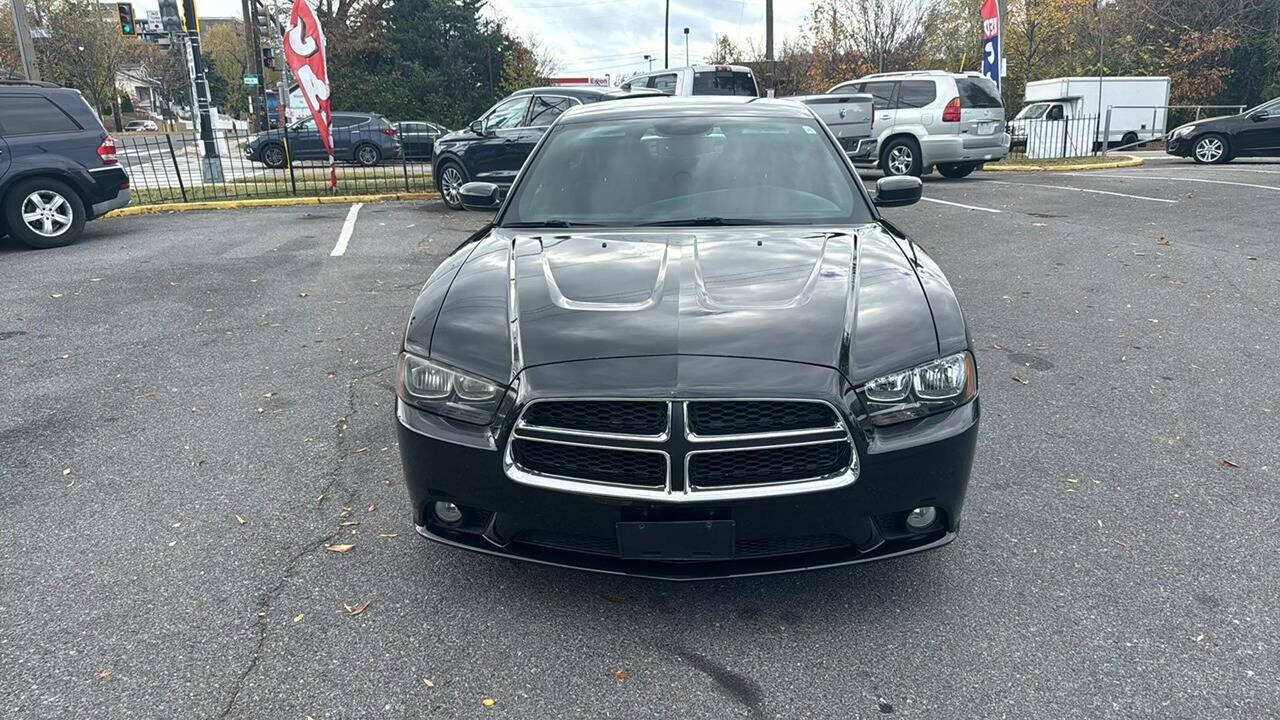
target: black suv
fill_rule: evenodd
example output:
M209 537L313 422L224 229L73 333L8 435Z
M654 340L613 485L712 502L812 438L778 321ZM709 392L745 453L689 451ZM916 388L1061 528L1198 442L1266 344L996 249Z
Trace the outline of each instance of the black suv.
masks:
M433 166L437 187L446 205L452 209L462 209L459 190L465 182L482 181L494 183L504 190L512 183L526 159L552 122L562 113L574 106L629 97L649 97L663 94L655 90L624 90L608 87L539 87L520 90L503 99L467 128L444 135L436 141L433 156Z
M117 164L114 139L107 133L100 120L78 91L48 83L0 80L0 234L5 231L31 247L46 248L67 245L79 238L85 222L130 203L129 176Z

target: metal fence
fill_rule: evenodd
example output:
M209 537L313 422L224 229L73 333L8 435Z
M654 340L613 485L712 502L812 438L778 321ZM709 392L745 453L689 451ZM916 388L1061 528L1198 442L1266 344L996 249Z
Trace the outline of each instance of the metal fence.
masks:
M1240 114L1248 106L1242 105L1175 105L1153 106L1118 106L1108 106L1105 117L1104 127L1110 135L1118 125L1116 121L1117 111L1130 113L1137 112L1144 114L1150 110L1153 120L1157 118L1163 121L1157 125L1154 121L1152 126L1157 130L1150 138L1135 142L1129 142L1109 148L1113 150L1129 149L1145 142L1157 140L1163 142L1169 131L1181 125L1199 120L1203 117ZM1107 153L1108 149L1103 149L1103 155Z
M330 195L330 168L317 134L285 130L256 134L233 130L216 130L213 144L218 156L206 163L206 152L197 132L147 133L117 133L117 158L130 177L133 204L153 204L298 196ZM429 145L404 140L381 130L346 131L335 128L334 140L337 169L337 194L418 192L434 190Z
M1098 115L1055 118L1016 118L1008 121L1008 130L1011 136L1010 157L1030 160L1080 157L1092 155L1097 151L1097 138L1101 137Z

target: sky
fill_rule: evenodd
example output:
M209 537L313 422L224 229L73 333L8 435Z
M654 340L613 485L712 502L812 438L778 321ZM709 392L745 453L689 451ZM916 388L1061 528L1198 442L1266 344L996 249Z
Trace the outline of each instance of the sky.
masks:
M490 0L491 11L503 17L515 33L527 39L536 39L558 62L560 76L616 76L645 70L649 66L642 56L653 55L653 68L662 68L664 0ZM763 48L765 0L671 0L670 65L685 65L684 27L689 27L689 60L699 62L712 50L716 34L726 34L739 43L753 37ZM809 7L808 0L775 0L775 45L780 45L783 38L797 36ZM197 0L200 16L241 17L241 0ZM132 0L138 17L145 17L145 10L157 8L155 0Z

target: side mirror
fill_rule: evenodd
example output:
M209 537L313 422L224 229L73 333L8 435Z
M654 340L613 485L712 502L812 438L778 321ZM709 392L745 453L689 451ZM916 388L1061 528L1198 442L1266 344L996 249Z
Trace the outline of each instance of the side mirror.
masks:
M1267 111L1259 111L1250 115L1249 119L1255 122L1258 122L1270 119L1270 113Z
M463 184L459 190L460 200L466 210L489 210L496 209L499 205L499 187L494 183L473 181Z
M881 178L876 183L876 194L873 200L875 206L883 208L888 207L900 207L914 204L922 198L923 184L919 178L907 176Z
M482 136L486 134L484 124L482 120L475 120L467 127L474 133Z

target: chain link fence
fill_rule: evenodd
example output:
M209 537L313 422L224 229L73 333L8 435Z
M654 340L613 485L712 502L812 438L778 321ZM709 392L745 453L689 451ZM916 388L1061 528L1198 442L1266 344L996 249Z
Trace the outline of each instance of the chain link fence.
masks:
M285 129L258 133L219 128L212 143L217 154L213 168L205 168L205 147L196 131L125 133L117 135L117 158L130 176L133 204L158 204L206 201L330 195L330 167L317 133ZM337 164L337 194L365 194L434 191L430 144L402 140L391 130L376 129L337 131L333 134Z

